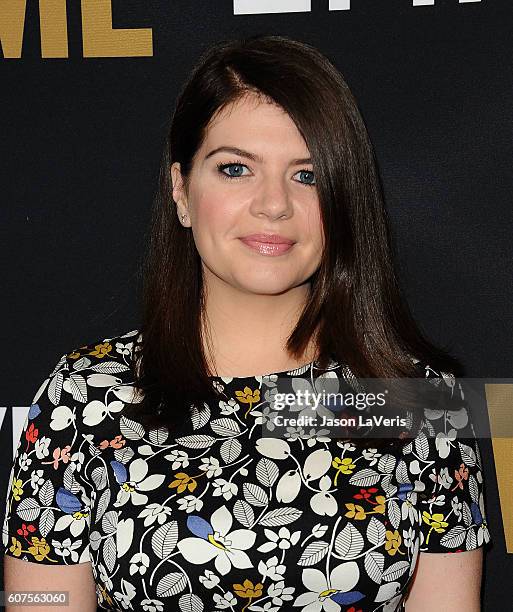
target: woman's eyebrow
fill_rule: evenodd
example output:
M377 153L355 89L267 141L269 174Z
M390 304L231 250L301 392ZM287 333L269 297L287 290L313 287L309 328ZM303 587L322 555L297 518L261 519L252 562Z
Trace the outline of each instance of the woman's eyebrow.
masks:
M221 146L212 150L205 156L205 160L209 158L217 153L221 152L225 152L230 153L256 161L260 163L263 161L262 157L258 155L244 150L236 147L226 146ZM307 164L312 163L312 158L300 158L298 159L291 160L290 165L296 165Z

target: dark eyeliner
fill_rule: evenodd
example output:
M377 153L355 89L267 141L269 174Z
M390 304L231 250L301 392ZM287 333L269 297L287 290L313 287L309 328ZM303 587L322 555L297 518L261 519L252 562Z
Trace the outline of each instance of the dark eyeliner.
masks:
M235 165L243 166L247 168L247 165L243 163L239 160L234 161L225 163L217 163L216 166L220 175L226 180L230 180L243 178L243 176L238 177L230 176L222 171L227 167ZM312 187L316 187L316 183L305 183L300 181L296 181L305 186ZM313 170L308 169L304 168L297 171L296 174L300 172L312 173L313 175Z

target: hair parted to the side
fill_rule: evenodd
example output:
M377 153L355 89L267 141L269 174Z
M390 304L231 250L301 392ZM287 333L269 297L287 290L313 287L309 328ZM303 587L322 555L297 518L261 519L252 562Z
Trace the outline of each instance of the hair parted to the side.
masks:
M419 377L419 372L412 360L412 356L438 369L459 376L463 368L453 355L430 342L416 324L403 297L394 271L391 240L375 154L362 116L344 77L321 52L306 43L275 35L259 35L240 40L222 41L210 47L200 58L178 96L162 156L159 179L143 268L143 296L141 307L142 346L134 356L135 386L143 392L144 401L129 407L146 426L173 426L183 418L191 403L213 396L211 376L203 349L202 322L204 303L201 262L190 230L184 230L178 219L172 195L171 164L179 161L186 186L195 154L204 140L209 123L224 107L252 93L285 109L306 141L313 163L325 240L321 264L311 279L311 293L286 347L292 357L301 359L310 339L318 328L318 361L325 365L331 356L348 366L356 377L374 378ZM415 416L412 431L420 424L421 414ZM386 441L369 439L368 443L377 446Z

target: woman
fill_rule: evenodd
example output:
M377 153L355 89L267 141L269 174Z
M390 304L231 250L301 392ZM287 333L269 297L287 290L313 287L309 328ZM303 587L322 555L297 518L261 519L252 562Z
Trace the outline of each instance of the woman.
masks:
M112 609L206 611L216 610L275 611L478 610L483 544L490 541L484 508L480 453L464 406L455 411L410 412L409 428L393 439L332 438L320 430L284 429L284 436L271 433L272 401L278 391L338 391L353 378L442 378L452 390L459 363L421 335L401 297L394 274L385 210L371 143L358 108L340 72L311 46L275 35L218 43L204 54L179 96L164 153L144 274L145 288L141 328L77 348L63 355L33 400L13 467L4 528L6 590L69 590L72 610Z

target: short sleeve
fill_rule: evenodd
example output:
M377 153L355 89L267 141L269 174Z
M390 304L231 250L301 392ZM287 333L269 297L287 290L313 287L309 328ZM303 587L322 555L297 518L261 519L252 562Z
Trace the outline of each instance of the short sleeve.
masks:
M90 484L86 481L84 467L85 455L83 445L89 443L77 430L76 406L73 396L81 392L70 378L68 359L63 354L48 378L44 380L33 399L22 429L11 471L7 491L3 529L3 540L4 554L27 561L50 565L68 565L89 561Z
M416 481L414 489L418 491L418 504L420 528L420 552L440 553L469 551L485 545L491 540L486 517L485 494L480 447L473 428L470 409L464 399L464 394L460 384L451 376L444 375L442 386L446 385L447 400L444 407L425 411L425 418L421 431L405 451L408 456L410 472Z

